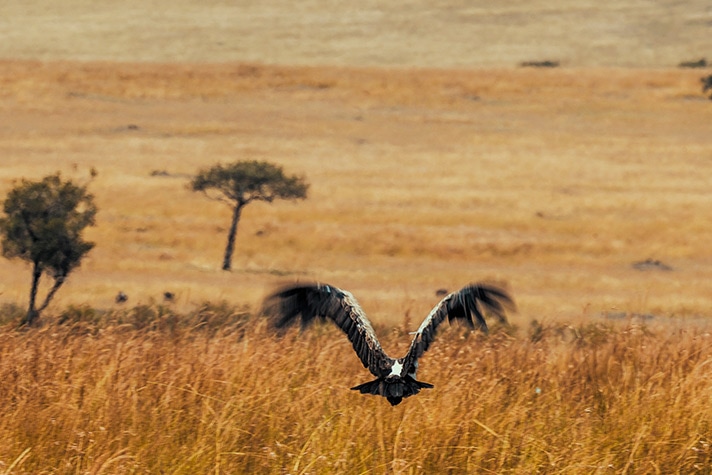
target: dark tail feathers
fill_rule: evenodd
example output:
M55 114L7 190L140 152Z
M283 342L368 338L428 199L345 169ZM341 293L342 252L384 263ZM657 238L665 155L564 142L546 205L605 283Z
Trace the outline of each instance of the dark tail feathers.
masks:
M433 384L418 381L409 376L404 378L384 379L380 378L351 388L353 390L357 390L364 394L380 395L386 397L390 404L394 406L400 403L403 399L419 393L422 388L433 388Z

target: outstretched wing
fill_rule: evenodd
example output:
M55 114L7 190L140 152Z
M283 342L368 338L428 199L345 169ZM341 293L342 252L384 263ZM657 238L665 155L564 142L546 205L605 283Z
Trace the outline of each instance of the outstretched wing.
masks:
M472 328L479 328L486 332L487 326L483 312L489 313L496 317L502 322L506 322L506 309L514 310L515 305L513 300L506 291L494 286L480 283L469 285L456 292L449 294L436 305L422 323L416 332L408 353L405 358L404 366L410 368L427 350L435 337L438 326L446 319L450 321L457 319L463 320Z
M264 313L271 318L276 328L285 328L295 323L301 314L301 327L305 328L318 317L323 320L330 319L347 335L363 365L371 371L376 377L381 377L386 369L383 364L389 358L382 349L371 324L365 314L352 294L331 285L315 283L297 283L282 288L269 295L265 301Z

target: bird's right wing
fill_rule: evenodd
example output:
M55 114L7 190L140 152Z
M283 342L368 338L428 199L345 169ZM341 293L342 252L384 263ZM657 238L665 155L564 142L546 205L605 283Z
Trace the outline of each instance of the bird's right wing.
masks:
M487 326L483 312L487 312L497 317L500 321L505 322L506 318L505 309L515 309L514 301L505 290L491 285L478 283L469 285L456 292L449 294L436 305L422 323L416 332L408 353L405 359L404 366L409 367L415 363L429 347L435 337L438 326L447 319L451 321L457 319L463 320L472 328L477 327L487 331Z
M352 294L331 285L316 283L297 283L279 289L266 298L263 313L269 317L276 328L285 328L295 323L301 314L301 327L305 328L318 317L331 320L346 334L363 365L378 377L383 376L384 367L382 363L388 358L381 346L370 322Z

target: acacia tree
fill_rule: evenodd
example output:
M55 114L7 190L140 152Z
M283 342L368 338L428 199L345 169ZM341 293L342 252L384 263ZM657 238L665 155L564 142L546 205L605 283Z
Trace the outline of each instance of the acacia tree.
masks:
M222 270L230 270L234 249L238 223L244 206L254 201L260 201L271 202L276 199L285 199L290 200L303 199L307 197L308 184L303 177L285 175L281 167L264 161L241 161L226 165L219 164L207 169L201 170L191 181L192 190L202 192L210 198L228 204L232 209L232 219L228 234L228 238L222 266Z
M32 276L28 310L22 324L30 325L49 304L51 300L73 270L79 266L83 257L94 247L94 243L82 240L82 232L88 226L93 225L97 209L93 201L93 196L87 192L86 186L78 186L69 181L63 181L58 173L35 182L24 180L9 192L3 206L5 216L0 219L0 233L2 237L2 254L7 258L18 258L29 262L32 267ZM44 273L54 280L41 306L36 307L36 299L41 278Z

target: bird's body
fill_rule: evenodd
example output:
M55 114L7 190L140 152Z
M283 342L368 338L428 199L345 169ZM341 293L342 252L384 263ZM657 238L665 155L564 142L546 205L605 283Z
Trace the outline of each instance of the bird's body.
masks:
M399 404L403 399L419 393L422 388L432 388L434 385L416 380L418 360L429 347L434 338L438 326L445 320L462 319L469 325L487 331L487 327L483 313L483 309L505 322L505 308L514 308L513 299L503 290L487 284L471 284L456 292L450 293L437 304L416 331L408 352L404 357L396 359L389 356L383 351L370 322L352 294L331 285L315 283L294 284L281 288L268 297L265 303L265 313L273 319L274 327L283 328L293 324L301 315L301 325L304 329L317 317L331 320L346 334L363 365L377 378L352 388L362 393L385 396L392 406Z

